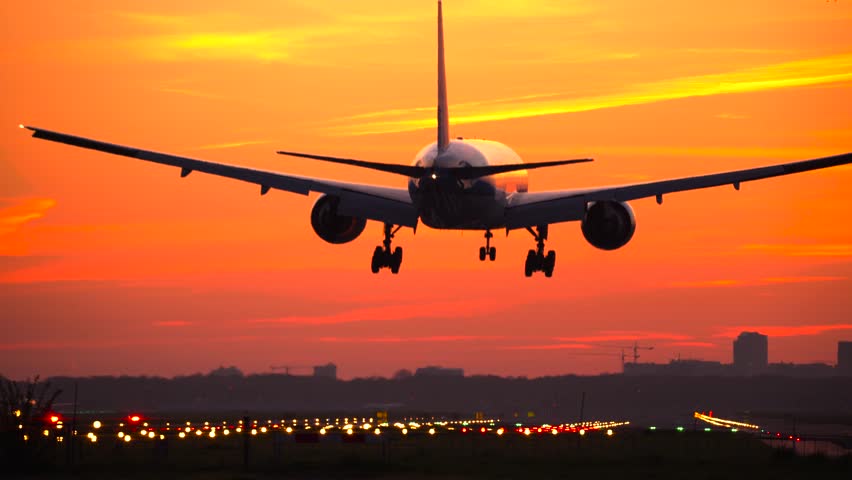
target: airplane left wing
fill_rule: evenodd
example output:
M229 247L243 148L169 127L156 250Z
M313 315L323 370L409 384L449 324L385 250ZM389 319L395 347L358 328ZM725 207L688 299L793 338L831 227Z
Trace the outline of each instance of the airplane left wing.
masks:
M757 180L843 165L852 164L852 152L839 155L790 163L698 176L628 185L557 191L530 193L515 193L509 200L506 211L506 228L513 229L562 222L583 220L587 203L599 201L613 201L624 202L649 197L656 197L658 203L662 203L663 196L671 193L727 185L731 185L738 191L742 182Z
M259 185L262 196L272 189L307 195L312 191L336 196L341 199L338 208L338 214L358 217L402 226L413 227L417 226L418 216L407 190L403 189L360 184L284 174L178 156L100 141L29 126L20 126L34 132L33 137L51 141L181 168L181 176L184 177L195 171L221 176Z

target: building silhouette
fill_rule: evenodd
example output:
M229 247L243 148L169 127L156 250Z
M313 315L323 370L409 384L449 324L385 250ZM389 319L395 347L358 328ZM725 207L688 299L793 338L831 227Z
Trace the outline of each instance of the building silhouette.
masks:
M733 365L735 370L742 374L750 374L765 371L768 365L768 337L757 332L741 332L737 338L733 341Z
M464 370L461 368L447 368L439 366L427 366L425 367L417 368L414 375L417 377L430 376L453 377L464 377Z
M843 375L852 376L852 341L838 341L837 364L837 370L838 374Z
M337 367L334 363L329 363L325 365L313 366L313 377L336 379L337 377Z

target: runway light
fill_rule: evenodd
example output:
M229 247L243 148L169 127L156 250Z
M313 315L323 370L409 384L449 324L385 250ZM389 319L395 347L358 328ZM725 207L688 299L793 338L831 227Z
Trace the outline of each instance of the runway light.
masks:
M21 410L17 409L19 410L15 410L14 413L15 417L21 417Z
M653 430L652 431L656 430L657 427L656 426L653 426L649 427L649 430Z
M97 441L97 436L93 435L92 434L89 438L92 443L96 443Z
M150 431L148 434L148 438L153 439L154 439L156 435L154 431Z
M381 430L378 428L376 428L374 432L375 435L379 435L381 434Z
M164 440L165 438L165 437L162 433L159 437L160 440Z
M255 429L253 428L250 433L252 434L250 435L256 436L258 432L257 429Z
M140 431L140 433L142 436L146 436L147 434L147 430L144 429Z
M405 435L407 435L408 431L407 427L402 429L402 434Z
M262 432L260 433L267 433L268 430L267 427L263 426L265 427L261 427L260 431Z
M223 431L223 435L228 436L230 433L231 432L227 429L224 429Z
M608 436L612 436L614 432L613 431L612 429L607 429L606 434Z
M123 439L125 443L129 443L131 440L131 436L129 435L125 435L123 438Z
M326 434L326 430L325 428L321 428L319 433L322 435L325 435Z
M679 426L675 429L679 432L683 432L684 431L684 427L680 426Z
M586 433L585 429L580 429L578 433L579 433L580 436L584 436Z
M428 432L430 435L434 435L436 432L434 428L430 428L428 431Z
M211 438L215 438L216 437L215 430L211 430L209 433L209 437Z
M136 423L134 422L139 422L140 418L138 415L134 415L130 417L129 418L130 421Z
M706 432L710 432L711 430L711 428L709 427L705 427L704 430Z
M182 431L181 431L178 436L182 439L186 437L186 433Z
M95 420L93 423L93 428L97 429L101 428L102 424L99 420Z
M125 433L123 432L118 432L118 438L122 439L125 435Z
M200 430L196 430L195 432L196 436L201 436L203 432Z
M49 417L51 418L50 419L51 423L56 423L59 421L59 417L57 415L53 415Z
M500 427L496 432L498 436L502 436L503 435L505 431L503 427Z
M288 426L286 429L286 431L288 434L293 432L293 428Z

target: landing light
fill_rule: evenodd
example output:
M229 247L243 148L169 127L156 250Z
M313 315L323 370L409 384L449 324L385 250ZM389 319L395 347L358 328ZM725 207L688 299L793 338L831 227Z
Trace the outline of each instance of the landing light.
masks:
M437 175L436 173L432 173L431 176L432 179L435 180L437 179Z

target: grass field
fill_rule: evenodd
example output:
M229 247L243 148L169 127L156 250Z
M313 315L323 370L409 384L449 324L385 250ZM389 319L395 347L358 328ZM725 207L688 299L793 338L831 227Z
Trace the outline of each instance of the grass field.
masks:
M47 451L38 465L11 475L41 478L196 478L200 479L331 478L388 478L392 479L447 478L673 478L704 479L749 478L852 478L852 460L848 457L830 459L823 456L795 456L787 449L772 448L751 435L726 432L673 432L624 429L609 437L599 432L582 437L572 434L526 436L514 433L502 436L455 432L432 436L423 434L352 438L330 435L318 443L298 443L284 435L252 436L249 441L249 467L244 467L244 437L232 435L212 442L203 437L159 440L135 439L127 444L111 438L79 445L74 465L68 466L67 445L59 444Z

